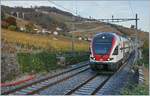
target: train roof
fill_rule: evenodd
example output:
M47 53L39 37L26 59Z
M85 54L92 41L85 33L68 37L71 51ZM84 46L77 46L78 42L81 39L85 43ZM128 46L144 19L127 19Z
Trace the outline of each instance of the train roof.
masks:
M114 32L101 32L97 33L94 37L96 37L102 34L115 36L116 38L119 37L126 39L130 39L126 36L122 36Z
M94 37L98 36L102 34L108 35L106 34L111 35L118 35L114 32L100 32L98 33L94 36Z

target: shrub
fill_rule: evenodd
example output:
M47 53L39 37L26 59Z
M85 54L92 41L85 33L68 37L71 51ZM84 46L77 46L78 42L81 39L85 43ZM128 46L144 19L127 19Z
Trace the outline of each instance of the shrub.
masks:
M148 67L149 65L149 48L143 48L143 53L142 51L143 56L143 60L142 61L147 68L150 68Z
M78 63L83 61L87 61L89 59L89 55L87 54L82 55L78 54L74 55L76 56L66 56L67 65L68 64L73 64Z
M18 53L17 56L18 61L22 72L24 73L25 72L32 72L32 66L31 61L31 57L29 53Z
M143 48L149 48L149 41L147 40L145 40L143 46Z
M36 54L30 53L18 53L17 56L18 61L22 72L25 73L30 73L35 72L33 73L44 72L50 72L48 71L53 70L60 67L61 66L57 65L56 53L55 55L55 53L45 52L41 52L39 53L34 53ZM73 64L88 60L89 56L90 55L84 54L82 55L78 54L74 55L76 56L66 56L66 63L69 64Z
M17 27L13 25L10 25L9 27L8 25L8 29L12 31L14 31L18 28Z
M17 55L19 64L20 64L21 71L24 73L28 72L29 73L34 72L38 73L39 72L45 72L43 71L48 72L51 70L55 69L59 67L56 63L56 55L53 53L43 52L39 52L41 53L32 54L34 53L18 53Z

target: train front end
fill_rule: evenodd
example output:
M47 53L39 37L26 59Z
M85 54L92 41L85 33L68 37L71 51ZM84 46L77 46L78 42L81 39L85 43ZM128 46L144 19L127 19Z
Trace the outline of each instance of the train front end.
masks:
M97 34L93 39L90 46L91 53L90 58L90 64L91 68L95 70L96 69L101 69L106 66L109 67L111 67L115 65L116 61L116 55L118 55L118 48L115 34L111 33L99 33L101 34Z

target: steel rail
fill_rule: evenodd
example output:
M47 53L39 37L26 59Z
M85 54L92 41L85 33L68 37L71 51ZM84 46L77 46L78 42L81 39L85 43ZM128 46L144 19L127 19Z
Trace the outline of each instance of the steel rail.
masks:
M69 69L71 70L64 71L60 73L54 74L54 75L43 78L34 82L32 82L28 84L21 86L11 90L4 92L0 93L3 95L6 95L11 94L15 92L23 89L38 83L42 82L46 80L51 79L56 77L67 73L75 70L83 67L88 66L87 62L86 64L73 68Z
M96 87L94 91L90 94L88 95L94 95L107 83L110 79L110 78L116 74L122 70L120 69L123 69L128 63L128 59L131 57L129 57L125 60L124 64L120 66L118 70L116 70L113 74L109 75L108 76L98 87ZM74 92L78 90L82 87L87 84L91 81L98 76L97 74L93 76L87 80L76 87L69 91L70 92L65 93L65 95L70 95L74 93ZM89 88L89 90L90 90L90 89Z
M81 73L86 71L87 70L91 68L87 68L83 70L71 75L72 76L68 76L53 83L51 83L36 90L34 90L26 94L27 95L32 95L39 92L40 91L52 86L57 84L68 79Z
M97 75L95 75L93 76L84 82L79 85L73 89L66 93L64 94L66 95L70 95L76 91L77 89L81 88L81 87L89 82L94 79Z

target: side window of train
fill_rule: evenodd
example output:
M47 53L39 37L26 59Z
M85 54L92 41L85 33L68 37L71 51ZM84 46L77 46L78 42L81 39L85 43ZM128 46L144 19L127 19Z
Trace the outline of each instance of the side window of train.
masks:
M116 46L115 51L114 49L113 55L118 55L118 46Z

